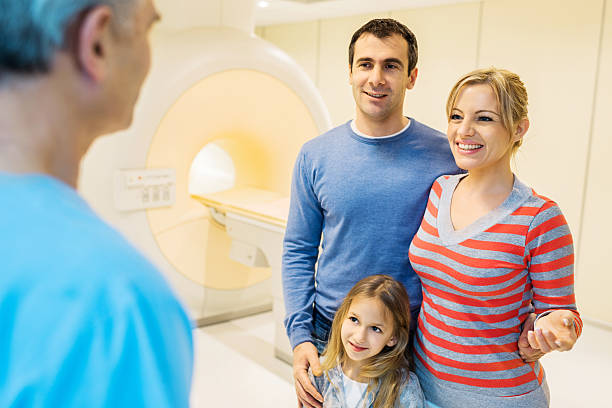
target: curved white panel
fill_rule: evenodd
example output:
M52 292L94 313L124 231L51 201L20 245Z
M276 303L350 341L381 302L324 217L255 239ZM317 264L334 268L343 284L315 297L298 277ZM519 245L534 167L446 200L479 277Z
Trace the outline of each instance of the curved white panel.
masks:
M241 307L257 307L270 299L269 271L250 268L225 258L224 252L229 252L229 239L220 225L210 218L206 208L189 202L189 171L191 164L206 145L212 143L229 155L235 169L235 183L254 184L258 187L288 194L291 165L301 143L330 128L329 116L320 96L307 75L284 53L267 42L237 30L217 27L198 29L176 33L156 32L154 39L152 70L144 86L129 130L96 141L83 161L79 186L82 193L99 213L117 227L161 268L197 318L226 313ZM176 188L176 202L170 207L146 211L118 211L113 204L113 171L119 169L155 169L160 167L175 169L177 175ZM239 81L241 74L225 86L223 93L236 96L235 103L221 111L231 113L234 105L241 105L242 95L256 96L255 102L247 102L250 107L237 118L222 114L207 115L203 104L186 104L185 109L195 109L192 113L175 108L191 95L200 98L208 92L192 92L199 87L213 89L217 78L240 74L241 70L259 78L246 84ZM298 136L287 119L288 115L268 99L268 93L250 89L264 83L276 83L280 93L301 102L284 105L295 106L309 125L301 127L307 130ZM217 162L221 183L213 188L221 188L231 184L231 173L227 159L212 148L203 155ZM228 121L248 124L238 132L217 132L227 126ZM168 119L173 114L190 116L181 130ZM276 121L278 125L268 130L254 125L259 117L262 123ZM172 210L181 203L186 204L181 211ZM289 144L278 143L273 140L292 140ZM211 173L213 166L203 172Z

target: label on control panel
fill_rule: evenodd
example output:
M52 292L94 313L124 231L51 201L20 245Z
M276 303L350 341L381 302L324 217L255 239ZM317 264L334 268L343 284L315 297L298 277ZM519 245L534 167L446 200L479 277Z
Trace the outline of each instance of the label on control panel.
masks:
M123 211L129 211L170 206L174 204L176 195L176 174L174 169L122 169L115 172L115 192L114 196L116 209Z

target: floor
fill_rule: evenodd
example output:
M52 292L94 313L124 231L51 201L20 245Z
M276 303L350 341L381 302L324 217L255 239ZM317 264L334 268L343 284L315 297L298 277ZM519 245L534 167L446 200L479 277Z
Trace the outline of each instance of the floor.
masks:
M195 333L196 358L191 402L192 408L209 407L223 407L276 408L297 406L292 383L292 370L289 365L273 357L273 313L265 313L198 329ZM546 371L551 392L551 408L601 407L610 408L612 404L610 396L612 384L612 332L586 323L581 337L572 352L547 354L542 360Z

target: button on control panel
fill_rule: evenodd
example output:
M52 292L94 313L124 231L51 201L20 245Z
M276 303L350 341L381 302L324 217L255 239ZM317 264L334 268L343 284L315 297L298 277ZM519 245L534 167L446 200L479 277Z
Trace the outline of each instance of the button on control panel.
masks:
M174 169L123 169L115 171L115 205L118 210L123 211L130 211L171 206L175 203L176 174Z

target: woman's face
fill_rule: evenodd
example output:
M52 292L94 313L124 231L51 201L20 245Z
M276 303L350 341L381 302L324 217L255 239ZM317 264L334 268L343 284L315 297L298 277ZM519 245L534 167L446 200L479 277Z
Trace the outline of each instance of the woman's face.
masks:
M447 135L452 152L458 167L469 171L480 170L510 169L510 160L513 145L522 135L511 137L510 133L503 125L500 111L496 96L492 88L486 84L465 85L460 91L454 107L451 112L448 126Z

